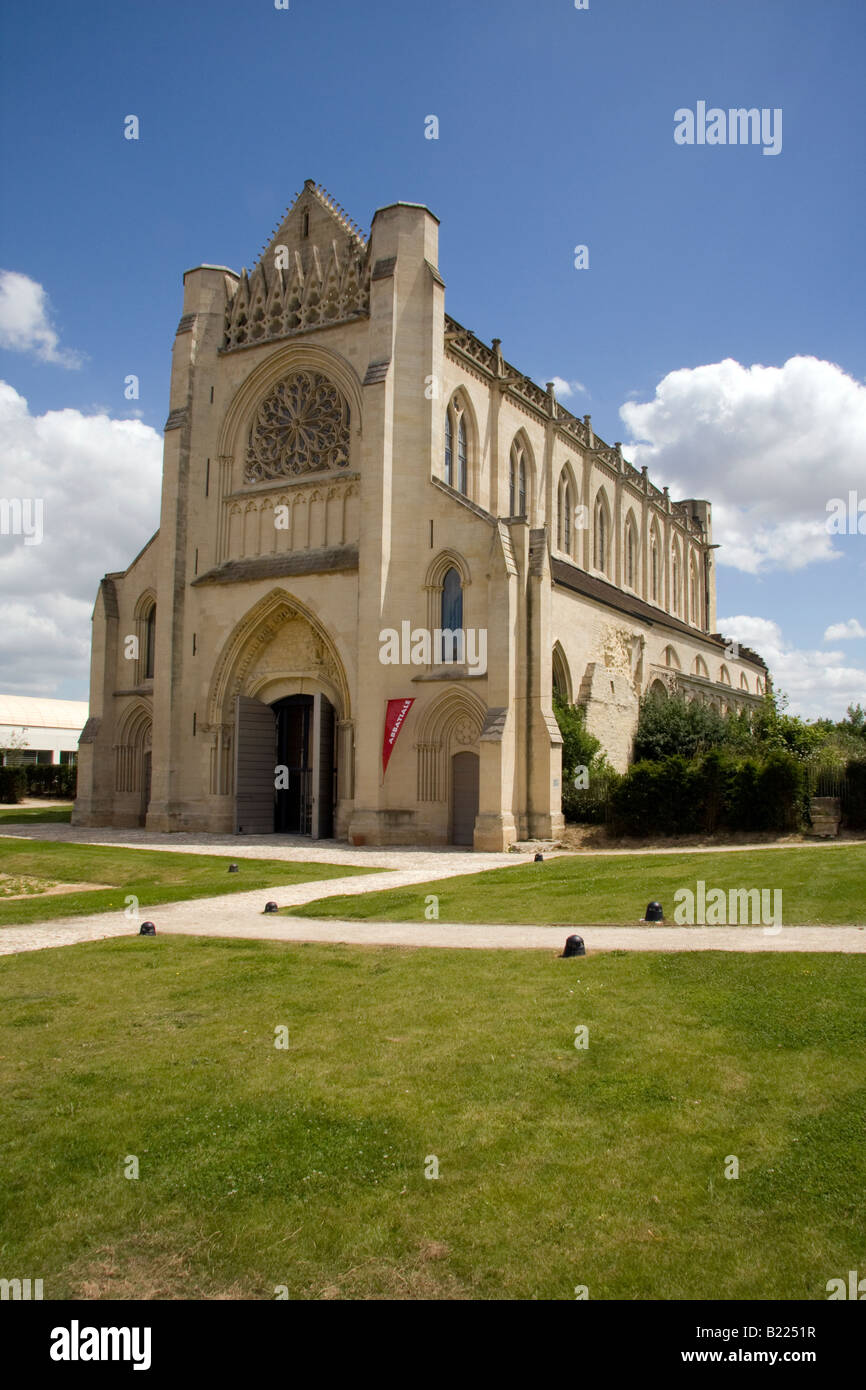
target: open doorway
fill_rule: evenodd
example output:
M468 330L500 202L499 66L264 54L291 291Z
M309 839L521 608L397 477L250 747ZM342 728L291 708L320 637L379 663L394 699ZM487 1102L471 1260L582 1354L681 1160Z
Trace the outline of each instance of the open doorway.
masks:
M276 760L280 774L276 781L274 816L274 829L276 833L291 834L312 834L312 759L313 697L309 695L294 695L279 701L272 706L276 720Z
M245 696L236 697L235 782L236 803L235 826L237 833L276 833L328 838L333 834L336 788L335 709L323 694L307 695L287 696L271 705Z

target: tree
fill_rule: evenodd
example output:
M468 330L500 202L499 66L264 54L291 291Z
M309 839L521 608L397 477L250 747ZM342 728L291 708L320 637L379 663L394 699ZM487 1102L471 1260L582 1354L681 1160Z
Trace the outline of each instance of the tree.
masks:
M562 778L564 786L570 783L578 766L584 766L589 768L601 749L601 741L586 730L585 724L586 714L584 709L576 705L571 705L556 692L553 696L553 710L563 738L562 757Z
M641 698L638 724L634 744L634 761L653 761L677 755L689 758L715 747L720 747L728 741L726 719L714 708L676 695L669 697L648 693Z
M29 729L23 727L19 732L13 732L6 742L0 744L0 759L3 765L9 766L18 764L20 760L14 755L30 746L25 736Z

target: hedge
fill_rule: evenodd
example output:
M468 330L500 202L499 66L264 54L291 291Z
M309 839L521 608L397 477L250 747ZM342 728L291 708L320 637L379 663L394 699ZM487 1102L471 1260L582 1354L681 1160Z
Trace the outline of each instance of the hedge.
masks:
M0 803L19 803L24 796L57 799L75 799L77 777L75 764L28 764L0 767Z
M24 769L18 766L2 766L0 770L0 803L9 804L18 804L26 793L26 779Z
M26 778L27 793L29 796L61 799L74 799L76 792L77 775L75 764L50 764L36 765L30 764L22 769Z
M615 833L639 836L716 832L720 828L736 830L797 830L805 811L805 776L802 762L795 755L781 750L773 751L761 762L753 758L736 760L715 749L702 758L690 760L678 755L655 761L644 760L633 765L613 789L610 799L610 821Z

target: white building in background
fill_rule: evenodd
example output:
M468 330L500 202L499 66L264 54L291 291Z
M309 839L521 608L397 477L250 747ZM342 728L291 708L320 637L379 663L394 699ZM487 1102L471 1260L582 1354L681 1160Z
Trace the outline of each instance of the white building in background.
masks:
M51 764L74 763L77 757L78 741L88 717L88 702L0 694L0 751L14 745L16 749L15 753L0 752L0 764Z

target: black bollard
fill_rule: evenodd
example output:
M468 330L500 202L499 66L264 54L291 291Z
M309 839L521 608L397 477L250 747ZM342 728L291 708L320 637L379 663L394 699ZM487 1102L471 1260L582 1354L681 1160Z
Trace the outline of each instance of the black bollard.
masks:
M647 906L644 920L647 922L660 922L664 921L664 915L662 905L656 901L652 901Z
M156 934L155 926L152 922L148 921L140 925L139 936L152 936Z
M270 901L266 903L264 910L265 913L272 913L278 911L278 905L275 901Z
M577 934L573 934L567 938L564 950L560 958L567 958L579 956L585 956L586 953L583 938Z

